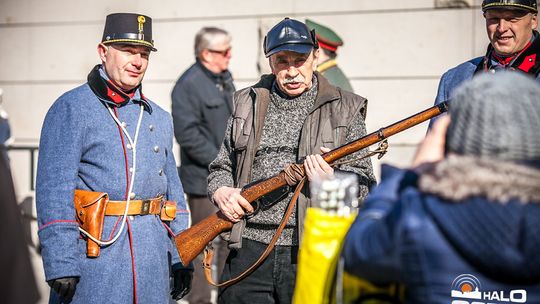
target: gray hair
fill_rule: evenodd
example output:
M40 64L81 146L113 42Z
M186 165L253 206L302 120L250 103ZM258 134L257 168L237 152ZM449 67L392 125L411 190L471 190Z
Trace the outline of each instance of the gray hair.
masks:
M205 49L212 49L212 46L219 41L220 41L221 37L225 36L225 38L229 41L232 39L228 32L222 29L215 27L204 27L199 30L195 37L194 50L195 56L199 58L199 54Z

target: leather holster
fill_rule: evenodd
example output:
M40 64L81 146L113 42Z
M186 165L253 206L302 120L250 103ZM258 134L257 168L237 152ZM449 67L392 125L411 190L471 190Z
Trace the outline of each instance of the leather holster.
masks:
M103 229L105 212L106 206L109 200L107 192L97 192L75 189L74 204L76 212L76 218L81 228L83 229L96 239L101 240L101 237ZM86 237L87 245L87 257L94 258L99 256L100 252L100 247L98 243Z
M165 201L162 205L160 215L160 219L163 221L171 221L175 220L177 207L175 202L171 201Z

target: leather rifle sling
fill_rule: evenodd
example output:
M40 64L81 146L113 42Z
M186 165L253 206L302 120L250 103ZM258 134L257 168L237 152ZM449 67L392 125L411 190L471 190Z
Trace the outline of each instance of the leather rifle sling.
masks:
M302 188L305 182L306 178L304 177L299 183L296 188L293 196L291 200L283 218L275 234L270 243L265 250L261 255L258 260L238 276L234 278L221 283L217 283L213 280L211 271L212 259L214 253L212 249L205 249L204 254L203 266L206 278L209 283L210 284L217 287L226 287L234 284L238 282L246 277L254 271L267 257L273 249L284 228L287 223L290 216L295 206Z

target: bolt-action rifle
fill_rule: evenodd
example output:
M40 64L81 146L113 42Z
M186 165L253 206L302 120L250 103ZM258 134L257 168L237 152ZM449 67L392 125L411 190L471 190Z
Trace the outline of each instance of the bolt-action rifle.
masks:
M175 243L182 263L187 266L194 258L204 250L205 246L209 243L221 233L231 230L234 223L227 219L228 218L219 211L175 236ZM323 159L328 163L331 164L337 160L368 147L389 137L446 112L448 108L447 102L443 102L407 118L385 127L347 144L322 154ZM253 204L260 198L265 195L288 185L285 171L282 171L276 175L267 179L248 185L242 189L241 194L247 201Z

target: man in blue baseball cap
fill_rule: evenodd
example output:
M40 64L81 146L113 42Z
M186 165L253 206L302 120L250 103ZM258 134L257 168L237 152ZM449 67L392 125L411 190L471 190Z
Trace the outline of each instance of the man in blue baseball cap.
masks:
M316 69L319 49L315 31L310 31L306 24L286 17L266 34L263 47L273 74L262 76L257 84L236 92L234 96L235 109L228 123L226 134L218 156L210 165L208 184L209 197L229 220L235 223L228 240L231 251L222 274L222 280L232 280L255 263L267 248L272 250L269 256L260 263L255 264L254 269L249 275L233 285L219 289L219 303L291 303L296 275L296 261L306 209L310 202L310 198L306 191L302 191L295 209L289 218L283 216L293 193L287 189L269 194L260 200L261 208L253 214L254 209L240 194L242 186L276 175L289 164L305 160L303 169L309 181L322 176L332 175L336 169L352 172L359 176L359 194L361 201L375 182L370 159L355 160L348 164L332 168L319 154L347 143L366 134L364 121L367 107L367 99L331 85ZM285 226L279 238L272 240L282 220Z
M435 103L440 103L451 98L455 88L464 81L484 72L495 73L502 70L516 71L526 74L540 82L540 41L537 30L538 24L537 0L483 0L482 9L485 18L488 37L490 43L484 56L475 58L459 65L446 72L441 78Z

